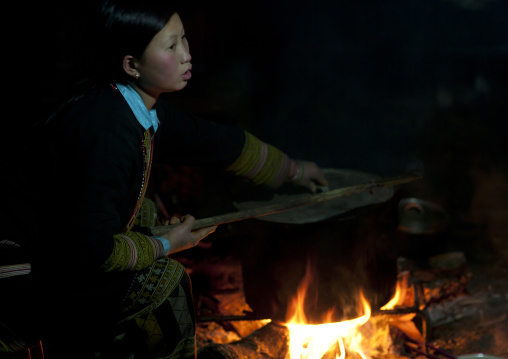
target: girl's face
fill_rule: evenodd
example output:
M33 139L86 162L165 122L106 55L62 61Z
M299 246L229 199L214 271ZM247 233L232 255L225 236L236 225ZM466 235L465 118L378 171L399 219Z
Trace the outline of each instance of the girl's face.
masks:
M158 93L178 91L184 88L191 77L191 56L189 50L189 45L187 40L182 22L178 14L175 13L170 19L166 26L158 33L153 38L138 61L137 67L139 74L138 85L146 91L150 93Z

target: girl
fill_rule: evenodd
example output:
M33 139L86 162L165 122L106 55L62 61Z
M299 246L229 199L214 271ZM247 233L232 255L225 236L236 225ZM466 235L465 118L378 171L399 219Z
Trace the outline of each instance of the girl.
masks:
M214 165L274 189L287 180L310 187L327 182L318 166L312 162L294 160L274 147L239 129L201 120L178 111L160 94L182 90L193 75L188 42L180 16L167 1L105 0L100 7L103 46L101 52L103 58L92 86L66 103L38 132L29 159L19 177L10 176L8 206L4 206L2 233L0 240L0 279L4 301L0 307L0 351L17 352L40 340L44 342L47 357L88 357L100 349L102 357L128 357L119 348L109 344L111 338L121 333L131 336L129 350L134 350L139 358L183 358L195 356L194 315L189 279L182 265L170 258L171 254L190 248L215 230L215 226L192 232L193 216L172 217L170 223L181 224L162 237L154 237L142 227L153 225L153 207L144 199L153 160L174 164ZM27 229L26 218L35 218Z

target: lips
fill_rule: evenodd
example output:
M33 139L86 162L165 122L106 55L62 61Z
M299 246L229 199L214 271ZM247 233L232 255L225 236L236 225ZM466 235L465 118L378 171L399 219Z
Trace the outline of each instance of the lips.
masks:
M185 81L186 81L190 80L192 76L191 72L192 68L192 66L189 66L189 67L186 72L182 75L182 79Z

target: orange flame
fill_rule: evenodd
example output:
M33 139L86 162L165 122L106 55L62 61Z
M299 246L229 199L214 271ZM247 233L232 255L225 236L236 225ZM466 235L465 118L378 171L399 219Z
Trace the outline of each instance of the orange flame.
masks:
M408 286L408 280L409 272L404 272L399 275L399 280L397 280L396 285L395 293L388 303L381 307L382 310L388 310L393 309L397 306L399 306L403 304L406 297Z
M389 327L393 325L398 327L411 337L417 340L421 339L421 334L411 321L415 314L398 315L394 318L387 319L382 316L371 318L371 308L360 291L360 300L362 304L362 315L354 319L337 322L333 322L333 308L325 315L320 324L310 323L304 309L305 298L312 279L310 264L308 262L306 275L297 290L297 294L289 306L286 325L290 333L289 354L289 359L321 359L325 354L327 358L333 356L337 359L345 359L347 352L355 353L363 359L367 359L369 355L374 355L378 353L386 353L391 345L390 331ZM386 310L393 309L407 302L409 273L404 272L399 274L394 295L388 303L380 309Z
M290 349L290 359L321 359L329 350L334 350L336 359L344 359L346 355L346 348L359 354L363 359L367 358L360 348L362 337L357 329L368 321L371 315L371 308L360 291L360 297L363 308L363 315L355 319L338 322L332 322L333 314L333 310L329 311L323 320L323 324L310 324L307 319L304 309L305 296L311 280L311 276L309 267L305 276L299 287L296 295L289 307L288 314L291 313L290 318L286 324L289 330L290 336L289 351Z

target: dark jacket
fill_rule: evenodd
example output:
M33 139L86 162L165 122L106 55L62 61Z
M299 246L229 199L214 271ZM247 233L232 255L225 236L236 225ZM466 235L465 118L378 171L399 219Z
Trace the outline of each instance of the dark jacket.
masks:
M88 273L98 271L113 250L113 235L122 232L133 214L142 187L144 168L143 139L144 129L138 122L120 92L110 87L86 95L53 118L38 132L23 169L24 185L15 185L21 190L14 194L17 205L25 211L28 204L32 218L19 218L11 213L11 224L36 226L38 230L18 228L11 237L29 251L32 257L33 271L59 271L63 268L72 268L73 273ZM154 154L155 161L201 165L225 166L231 163L240 155L245 139L243 131L235 127L221 125L190 116L176 110L172 104L162 98L155 104L160 124L153 138Z

